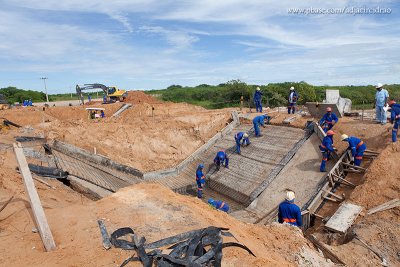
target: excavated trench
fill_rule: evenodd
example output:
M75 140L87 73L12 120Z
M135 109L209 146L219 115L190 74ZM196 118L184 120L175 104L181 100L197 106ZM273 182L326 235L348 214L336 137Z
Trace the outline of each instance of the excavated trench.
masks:
M209 198L221 200L229 204L231 215L243 221L251 223L266 223L276 218L277 207L284 198L288 189L296 192L296 203L304 209L308 208L311 202L316 198L322 184L326 183L327 173L319 173L320 155L319 149L320 139L317 127L310 123L305 130L291 127L269 125L262 131L263 137L255 138L251 125L239 124L237 117L217 136L213 138L175 168L149 173L144 173L101 156L58 141L51 145L56 167L69 172L68 183L72 188L94 199L102 198L122 188L133 184L145 182L160 183L179 193L196 196L195 170L200 162L205 165L207 183L203 193L204 202ZM251 145L243 148L241 155L235 153L235 147L234 134L240 131L249 132ZM212 160L219 150L225 150L230 158L229 168L222 168L217 172ZM308 214L308 225L310 224L310 219Z

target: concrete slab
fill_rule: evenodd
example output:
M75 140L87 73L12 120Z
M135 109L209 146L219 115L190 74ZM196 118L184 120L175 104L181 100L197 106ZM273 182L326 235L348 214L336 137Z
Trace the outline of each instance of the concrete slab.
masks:
M284 199L288 189L295 191L296 195L296 204L301 207L306 203L325 174L320 172L319 169L321 158L319 147L320 141L317 135L313 134L298 151L291 160L258 198L253 201L246 210L248 212L254 215L250 216L244 212L233 215L237 218L248 222L255 222L259 218L265 217L269 214L274 215L278 206Z
M335 213L328 221L325 225L325 227L333 231L341 233L346 233L347 229L351 226L357 217L361 212L362 211L362 207L357 205L346 202L347 203L342 203L338 209Z
M308 102L307 101L306 106L309 112L314 118L321 119L326 112L326 108L329 107L331 107L333 112L340 118L342 117L342 113L339 110L338 106L336 104L326 103L312 102Z

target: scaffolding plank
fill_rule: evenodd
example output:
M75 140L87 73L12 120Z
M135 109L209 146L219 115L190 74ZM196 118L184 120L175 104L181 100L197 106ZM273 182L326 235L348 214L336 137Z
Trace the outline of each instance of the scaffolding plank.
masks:
M37 192L34 184L32 176L27 163L26 159L24 155L23 148L18 146L14 142L14 150L19 167L20 171L22 175L25 187L26 192L28 195L35 221L37 226L43 243L46 251L52 251L56 246L49 226L42 206Z
M362 211L362 207L357 205L346 202L346 203L341 204L339 208L335 213L328 221L325 226L327 228L333 231L341 233L346 233L347 229L351 226L357 217L361 212Z

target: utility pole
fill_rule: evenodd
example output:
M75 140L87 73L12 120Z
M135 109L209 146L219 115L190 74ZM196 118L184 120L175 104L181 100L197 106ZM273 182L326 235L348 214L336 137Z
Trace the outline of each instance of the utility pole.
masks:
M46 83L46 79L49 79L46 77L41 77L40 80L41 78L44 82L46 97L46 101L48 104L49 100L47 90Z

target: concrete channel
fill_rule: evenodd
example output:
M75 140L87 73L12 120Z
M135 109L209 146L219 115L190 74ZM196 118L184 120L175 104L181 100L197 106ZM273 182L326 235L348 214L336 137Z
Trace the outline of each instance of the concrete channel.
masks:
M312 127L305 130L290 127L270 125L262 129L263 137L255 138L251 124L240 124L236 111L232 116L232 121L220 132L181 163L172 168L148 173L143 173L138 170L117 163L98 155L91 155L85 157L89 152L57 142L53 149L58 167L70 172L74 182L81 179L88 183L99 186L103 191L114 192L123 187L137 183L149 182L162 184L181 194L196 194L195 171L199 163L205 164L207 184L203 192L205 201L210 197L227 202L231 208L230 214L243 221L251 223L267 222L272 220L276 217L277 207L283 199L288 189L296 191L296 203L302 206L306 204L326 175L319 172L320 154L318 147L320 143L321 134ZM241 155L234 153L235 147L234 134L239 131L248 132L250 136L251 146L243 147ZM230 160L229 169L222 168L217 172L212 161L219 150L224 150L228 153ZM328 167L334 166L332 162Z

